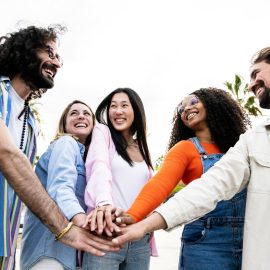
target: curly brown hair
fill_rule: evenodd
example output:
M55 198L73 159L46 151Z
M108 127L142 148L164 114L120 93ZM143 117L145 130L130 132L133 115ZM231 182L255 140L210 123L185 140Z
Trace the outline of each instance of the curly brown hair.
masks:
M210 130L212 139L220 149L224 153L238 141L240 134L244 133L251 125L250 119L245 111L231 95L225 90L210 87L208 88L202 88L191 93L191 95L197 96L203 104L206 111L206 121ZM172 122L173 126L168 145L167 150L171 149L175 144L182 140L186 140L195 136L195 132L184 124L178 111L176 109Z
M36 53L38 49L45 48L48 41L58 41L58 35L64 33L67 28L58 24L56 25L52 25L46 28L39 27L33 26L29 26L12 33L10 33L0 37L0 74L9 77L11 80L15 75L24 73L26 68L30 65L34 65L36 61ZM28 99L38 98L48 90L45 89L37 89L33 91Z

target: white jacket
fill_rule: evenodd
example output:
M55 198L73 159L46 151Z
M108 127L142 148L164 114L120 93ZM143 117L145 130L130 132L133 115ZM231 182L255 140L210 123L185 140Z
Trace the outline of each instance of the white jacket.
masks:
M239 140L234 147L229 150L211 169L200 178L190 183L188 186L178 193L166 203L160 206L156 211L163 216L169 229L201 217L214 209L218 201L231 199L234 195L248 185L248 190L246 208L244 231L243 256L242 270L270 270L270 117L260 126L241 135Z

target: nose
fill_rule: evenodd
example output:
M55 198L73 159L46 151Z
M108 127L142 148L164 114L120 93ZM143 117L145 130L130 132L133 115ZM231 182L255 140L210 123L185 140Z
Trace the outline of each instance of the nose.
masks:
M51 59L51 63L58 69L63 65L61 61L60 62L60 58L59 60L56 56L54 59Z
M194 105L188 104L184 107L184 112L186 112L190 110L193 106Z
M82 113L81 112L78 116L79 119L85 119L85 115Z
M117 107L115 110L116 114L122 114L122 108L121 107Z
M250 83L248 86L248 90L254 92L252 93L256 94L256 89L257 89L262 86L264 86L264 81L258 76L255 77L257 78L251 78Z

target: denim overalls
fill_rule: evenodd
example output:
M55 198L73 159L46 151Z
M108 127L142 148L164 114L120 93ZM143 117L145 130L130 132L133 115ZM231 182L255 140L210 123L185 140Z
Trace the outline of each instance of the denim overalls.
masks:
M243 232L246 198L247 189L246 188L231 199L227 201L223 201L219 202L214 210L201 218L189 224L185 225L182 236L182 241L179 265L179 270L241 270ZM213 154L207 155L198 138L195 137L190 139L200 153L203 167L203 172L205 172L217 162L221 158L223 154Z

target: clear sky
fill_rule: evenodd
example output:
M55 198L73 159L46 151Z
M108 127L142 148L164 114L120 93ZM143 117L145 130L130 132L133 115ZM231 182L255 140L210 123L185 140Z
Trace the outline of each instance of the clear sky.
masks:
M45 94L41 101L42 105L40 109L44 123L45 141L40 143L41 152L52 138L61 112L66 104L74 99L82 99L94 109L107 94L118 87L130 87L138 92L144 103L148 121L149 145L154 160L164 152L169 137L174 109L185 95L202 87L214 86L223 88L224 81L233 79L235 73L240 73L248 82L249 78L249 65L251 56L260 49L270 45L269 16L270 4L269 0L131 0L49 0L45 1L31 0L2 0L1 5L1 13L0 36L31 24L42 26L58 23L64 24L69 29L61 38L60 52L64 60L64 65L57 75L54 88Z

